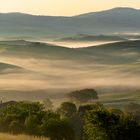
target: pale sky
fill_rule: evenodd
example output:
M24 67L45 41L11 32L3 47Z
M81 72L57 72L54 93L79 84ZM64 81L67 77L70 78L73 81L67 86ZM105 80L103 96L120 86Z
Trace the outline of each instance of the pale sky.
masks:
M83 13L99 11L109 9L116 7L131 7L135 8L140 9L140 0L0 0L0 11L1 13L13 12L19 12L32 14L37 15L46 15L65 16L70 16L79 14Z

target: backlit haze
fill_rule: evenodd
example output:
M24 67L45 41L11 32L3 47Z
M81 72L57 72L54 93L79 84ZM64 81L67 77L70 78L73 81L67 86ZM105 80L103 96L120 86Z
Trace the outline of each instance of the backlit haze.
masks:
M45 15L64 16L70 16L88 12L91 12L104 10L116 7L132 7L138 9L140 9L140 0L69 0L71 1L65 0L0 0L0 11L1 13L14 12L18 12L27 13L35 15Z

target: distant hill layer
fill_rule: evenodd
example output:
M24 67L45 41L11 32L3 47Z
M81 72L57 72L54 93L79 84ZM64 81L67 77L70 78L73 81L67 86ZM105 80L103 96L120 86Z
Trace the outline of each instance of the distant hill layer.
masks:
M56 35L60 36L61 35L84 34L93 34L91 35L100 34L109 34L118 32L121 33L127 32L128 33L140 33L140 10L138 10L130 8L115 8L109 10L98 12L89 13L71 17L66 17L44 16L37 16L19 13L0 14L0 31L1 31L0 35L3 36L21 36L25 37L29 36L40 37L44 37L49 36Z
M93 35L79 34L78 35L67 37L62 38L55 40L58 41L62 41L66 42L64 41L73 42L77 42L81 41L79 42L83 41L81 42L90 41L94 42L99 41L107 42L110 41L123 41L128 40L122 37L116 36L111 35L113 36L109 35L111 36L107 35L96 35L98 36Z

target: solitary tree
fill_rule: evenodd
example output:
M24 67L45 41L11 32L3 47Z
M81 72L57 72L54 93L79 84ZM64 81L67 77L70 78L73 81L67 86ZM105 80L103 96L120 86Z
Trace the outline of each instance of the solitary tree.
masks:
M98 99L98 95L96 91L93 89L85 89L83 90L79 90L69 93L68 96L71 100L71 101L75 102L79 104L85 103L89 102L88 103L90 102L91 104L94 100Z

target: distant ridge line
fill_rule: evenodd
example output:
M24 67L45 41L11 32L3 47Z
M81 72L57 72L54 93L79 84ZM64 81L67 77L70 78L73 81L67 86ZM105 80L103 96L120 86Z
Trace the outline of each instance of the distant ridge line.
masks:
M93 14L100 13L113 10L129 10L140 11L140 9L135 8L131 7L116 7L114 8L113 8L102 10L92 12L91 10L91 12L87 12L83 13L70 16L59 16L49 15L45 14L47 15L43 14L35 14L20 12L0 12L0 16L2 14L17 15L25 15L32 16L36 16L49 17L47 16L52 17L71 17L80 16L88 14Z

